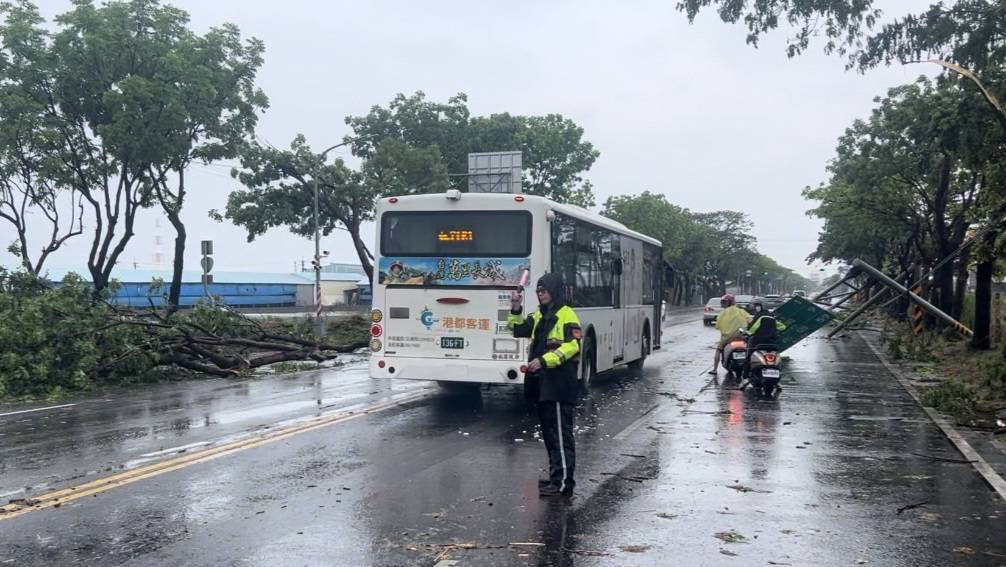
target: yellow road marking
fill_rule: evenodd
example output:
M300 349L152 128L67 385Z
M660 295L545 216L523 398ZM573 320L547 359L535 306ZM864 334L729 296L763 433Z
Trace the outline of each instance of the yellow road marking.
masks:
M429 392L418 392L395 400L379 403L356 412L333 414L319 417L305 423L269 432L259 436L232 442L104 477L79 485L16 501L0 507L0 521L7 520L35 511L58 506L113 489L220 457L333 425L411 402L427 396Z

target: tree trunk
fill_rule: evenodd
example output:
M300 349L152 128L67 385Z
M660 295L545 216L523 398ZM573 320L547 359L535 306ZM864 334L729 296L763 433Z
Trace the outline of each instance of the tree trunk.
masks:
M991 293L994 265L993 261L984 261L977 264L976 277L975 312L973 330L972 347L979 350L988 350L990 346L991 312Z
M933 223L935 230L935 242L938 252L937 262L942 261L952 253L954 249L948 229L946 217L954 161L949 155L945 155L941 164L939 184L934 199ZM948 262L934 274L935 295L937 300L935 304L946 313L951 313L953 306L953 264Z
M369 254L367 250L366 245L360 235L360 227L361 223L357 220L349 223L344 223L347 227L352 239L353 244L356 251L362 267L368 278L373 284L374 280L373 269L373 265Z
M184 255L187 235L186 230L177 212L172 212L168 211L167 214L169 220L176 232L174 251L172 280L170 284L168 300L168 314L173 313L178 310L179 306L184 262Z
M963 313L963 308L966 294L969 275L968 268L970 255L967 250L962 253L958 259L956 269L956 280L954 286L954 292L952 306L950 314L954 319L960 321Z

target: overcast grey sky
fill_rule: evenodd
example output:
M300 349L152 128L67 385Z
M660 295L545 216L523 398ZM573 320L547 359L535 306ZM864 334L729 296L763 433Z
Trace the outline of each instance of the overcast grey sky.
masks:
M749 213L760 250L787 266L805 272L804 258L814 249L819 222L804 215L810 205L799 196L804 187L822 182L838 136L855 118L868 116L874 97L932 70L920 65L880 69L863 75L845 71L842 59L823 55L818 42L808 54L791 60L784 55L785 31L770 35L757 50L745 44L745 29L721 23L713 12L703 13L693 26L674 8L675 0L622 2L517 0L508 2L437 1L177 0L169 3L188 11L198 32L227 21L265 42L266 52L258 83L272 101L258 128L259 137L283 147L300 131L318 150L339 141L348 131L342 118L365 113L372 104L386 104L397 92L425 91L430 99L443 100L459 91L467 93L473 115L501 112L528 114L561 113L580 124L601 155L586 177L593 182L600 204L610 195L655 191L665 194L672 203L698 211L733 209ZM313 253L311 242L278 228L249 244L242 229L207 218L208 209L223 209L228 193L239 186L224 165L197 168L188 181L191 193L183 215L190 238L186 266L198 270L199 239L215 240L216 271L289 271ZM151 268L154 249L154 213L145 211L121 263ZM49 267L84 267L88 241L79 237L49 260ZM338 233L322 242L334 261L356 261L348 236ZM915 10L926 2L897 0L879 3L892 16ZM48 18L69 8L68 1L44 0L38 4ZM161 230L169 260L172 231L166 222ZM0 225L3 248L14 238L10 225ZM11 266L14 259L3 251L2 262ZM331 153L349 159L342 148Z

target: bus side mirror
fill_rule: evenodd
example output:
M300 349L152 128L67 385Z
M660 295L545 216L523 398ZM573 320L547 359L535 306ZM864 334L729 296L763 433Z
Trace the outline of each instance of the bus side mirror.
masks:
M616 275L622 275L623 271L623 263L621 259L617 259L613 261L612 271Z

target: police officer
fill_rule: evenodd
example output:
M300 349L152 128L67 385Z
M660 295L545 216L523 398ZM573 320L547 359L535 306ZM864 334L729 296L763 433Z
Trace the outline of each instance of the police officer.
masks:
M577 375L582 332L577 314L564 302L564 284L561 275L550 272L537 281L536 290L540 309L522 319L523 299L519 291L511 294L511 311L507 323L516 338L532 338L525 380L525 394L532 402L536 402L544 440L549 460L549 479L539 481L540 496L571 496L573 492L575 461L574 420L575 404L578 390Z

